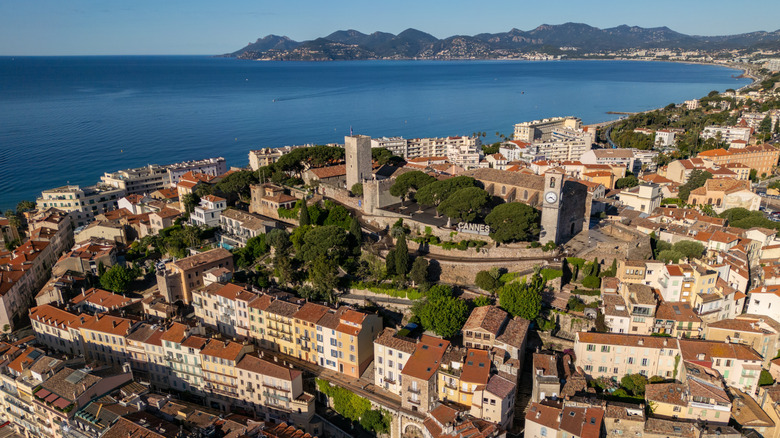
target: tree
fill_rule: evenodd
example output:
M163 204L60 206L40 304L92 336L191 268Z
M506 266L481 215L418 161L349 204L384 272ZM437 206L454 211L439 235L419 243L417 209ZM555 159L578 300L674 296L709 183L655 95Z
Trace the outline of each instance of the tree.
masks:
M390 188L390 194L393 196L400 197L403 202L407 197L411 189L417 190L437 180L435 178L421 171L410 171L399 176Z
M665 263L673 262L674 264L679 263L680 259L684 258L683 254L677 251L673 250L664 250L660 251L656 259L662 261Z
M635 396L642 396L645 394L645 390L648 380L644 375L636 373L638 374L628 374L624 376L621 380L621 387L631 394Z
M329 211L328 215L324 222L324 225L333 225L338 226L346 230L350 229L350 223L352 219L350 215L348 210L344 207L340 205L334 205Z
M278 252L285 251L290 244L290 237L288 233L283 229L273 229L267 233L266 238L266 242Z
M488 270L478 272L475 278L475 284L480 288L489 292L494 293L500 288L503 284L500 279L500 271L497 269L491 269L490 271L486 271Z
M257 173L249 170L244 170L231 173L225 177L218 183L216 185L216 189L228 196L232 195L237 196L242 202L248 202L251 198L250 188L252 184L256 184L259 181Z
M749 173L749 178L751 182L756 183L758 182L758 178L757 171L756 169L751 169Z
M712 178L712 173L698 169L694 169L691 173L689 177L687 182L680 187L679 192L679 198L687 202L691 191L695 190L697 188L704 186L704 185L708 179Z
M475 307L481 307L486 306L491 304L491 300L489 297L482 295L475 297L472 301Z
M358 197L364 196L363 195L363 184L361 183L354 183L350 190L352 194Z
M209 184L199 184L194 188L193 192L199 197L197 198L202 198L209 195L213 195L215 191L215 187Z
M311 225L311 220L309 215L309 211L307 205L305 197L302 201L300 208L299 224L300 226Z
M389 250L385 258L386 272L388 276L393 276L396 272L395 255L396 249L391 249L393 250Z
M490 226L490 236L497 242L526 241L535 239L538 235L540 231L540 214L538 210L526 204L518 202L511 202L496 206L485 218L485 223Z
M422 285L428 281L428 261L422 257L417 256L414 261L410 273L410 277L414 285Z
M21 242L21 238L19 233L19 229L21 226L21 218L15 211L8 209L5 214L6 218L8 221L11 232L15 241Z
M182 203L185 208L185 210L189 215L199 203L201 199L194 193L190 193L184 195L182 199Z
M303 242L300 255L304 261L311 262L322 256L332 259L338 264L342 262L344 257L351 251L346 231L339 227L331 225L314 227L303 236Z
M294 270L292 265L292 261L288 255L282 252L277 252L277 253L274 259L274 275L277 277L280 284L285 285L292 283L294 278Z
M630 188L639 185L639 182L636 176L632 175L622 178L618 179L615 183L615 188L618 189Z
M100 277L99 281L102 288L118 293L126 293L128 286L135 278L135 273L131 270L117 264L113 266L109 269Z
M672 245L672 250L677 252L683 255L683 257L690 259L696 259L701 257L704 252L705 248L701 243L693 241L683 240Z
M18 203L16 207L16 211L17 213L21 213L34 210L36 209L36 203L31 201L23 200Z
M515 282L504 285L499 294L499 301L502 308L514 316L519 316L528 320L534 320L538 317L541 310L542 298L542 293L545 287L545 283L541 275L538 265L534 270L530 283L525 278L520 282Z
M475 219L490 200L490 195L483 189L476 187L466 187L458 190L451 195L438 206L437 211L461 222L469 222Z
M444 294L438 293L436 287L429 289L429 296L415 304L412 309L416 316L420 317L420 322L424 329L432 331L441 337L448 338L457 334L462 329L463 325L468 317L468 306L465 301L455 297Z
M395 273L404 278L409 271L409 257L408 248L405 235L402 235L397 238L396 244L395 257Z
M590 289L598 289L600 286L601 281L599 277L594 275L588 275L583 278L582 283L583 287Z
M362 241L363 235L361 225L356 217L352 217L350 222L349 229L350 234L354 237L359 245Z
M424 205L438 207L438 205L459 189L470 187L475 187L477 183L474 178L466 176L459 176L452 178L433 182L424 186L417 191L415 198L419 204Z
M315 289L319 292L324 295L330 294L338 285L338 266L335 260L324 254L322 254L313 261L310 271L310 279Z

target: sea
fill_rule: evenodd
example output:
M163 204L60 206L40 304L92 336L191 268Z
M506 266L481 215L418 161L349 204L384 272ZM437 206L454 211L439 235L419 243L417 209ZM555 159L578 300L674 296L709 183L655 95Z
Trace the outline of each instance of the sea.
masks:
M98 57L0 57L0 213L23 199L34 200L42 190L66 184L94 185L104 172L156 163L161 164L219 156L225 157L229 166L247 166L249 150L283 145L341 143L345 135L423 137L465 135L485 131L485 142L496 142L498 133L511 136L514 123L554 116L577 115L587 124L615 119L608 111L633 112L652 109L705 95L712 90L736 89L749 83L738 71L720 66L659 62L619 61L372 61L321 62L262 62L203 56L102 56Z

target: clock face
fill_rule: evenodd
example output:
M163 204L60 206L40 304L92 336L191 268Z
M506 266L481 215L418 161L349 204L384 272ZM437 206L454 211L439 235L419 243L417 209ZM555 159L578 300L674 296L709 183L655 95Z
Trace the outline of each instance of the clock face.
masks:
M545 200L549 203L554 203L558 200L557 195L555 192L547 192L545 195Z

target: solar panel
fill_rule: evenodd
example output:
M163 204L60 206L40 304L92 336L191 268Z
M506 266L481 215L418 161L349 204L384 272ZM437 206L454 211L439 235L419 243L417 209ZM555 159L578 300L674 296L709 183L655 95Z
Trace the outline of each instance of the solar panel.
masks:
M81 381L86 375L85 371L80 370L76 370L68 376L65 380L67 382L74 385Z

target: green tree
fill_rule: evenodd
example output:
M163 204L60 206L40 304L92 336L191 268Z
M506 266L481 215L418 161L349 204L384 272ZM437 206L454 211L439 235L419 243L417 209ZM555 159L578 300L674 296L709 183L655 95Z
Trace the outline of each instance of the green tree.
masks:
M216 190L223 193L228 196L235 196L243 202L249 202L251 198L250 188L252 184L256 184L259 180L256 172L245 170L231 173L225 177L215 186Z
M678 263L684 256L683 254L677 251L673 250L664 250L660 251L656 259L662 261L665 263Z
M359 244L362 242L363 235L361 225L356 217L352 217L350 222L349 229L350 234L354 237Z
M624 376L621 380L621 387L625 390L631 394L635 396L643 396L645 393L645 388L648 383L648 379L644 375L636 373L638 374L628 374Z
M425 284L428 280L428 262L425 258L417 256L414 261L410 273L410 278L414 285L420 285Z
M639 181L635 175L631 175L626 177L618 179L615 183L615 188L618 189L630 188L639 185Z
M299 224L301 226L311 225L312 223L310 217L308 208L305 197L302 201L300 209Z
M285 251L290 245L290 236L285 229L273 229L268 232L266 236L266 242L278 252Z
M478 272L475 278L475 284L480 288L489 292L494 293L503 286L503 284L500 278L500 271L497 269L492 269L489 271L486 270Z
M185 194L182 198L182 203L185 208L186 213L189 214L193 211L196 206L199 205L200 199L194 192L189 194Z
M333 225L338 226L346 230L350 229L350 223L352 219L350 215L348 210L344 207L340 205L336 205L329 209L328 215L324 222L324 225Z
M697 259L701 257L704 252L705 248L701 243L693 241L683 240L672 245L672 250L677 252L683 255L683 257L690 259Z
M363 184L361 183L354 183L350 190L352 194L358 197L364 196L363 195Z
M694 169L691 173L689 177L687 182L680 187L679 192L679 198L687 202L691 191L695 190L697 188L704 186L704 185L708 179L712 178L712 173L698 169Z
M26 200L22 200L17 204L16 208L16 212L19 213L23 213L29 211L35 210L36 208L36 203L31 201Z
M274 258L274 275L277 277L280 284L285 285L293 283L294 277L294 270L291 258L286 253L278 252Z
M598 289L600 286L601 280L598 276L592 275L588 275L583 278L582 283L583 287L590 289Z
M491 300L488 296L481 295L476 297L472 300L473 305L476 307L481 307L489 305L492 305Z
M540 214L538 210L526 204L518 202L511 202L496 206L485 218L485 223L490 226L490 235L495 241L500 243L516 241L525 241L534 240L538 235L540 231Z
M461 222L469 222L475 219L487 204L490 199L490 195L483 189L476 187L469 187L460 189L452 194L438 206L437 211Z
M418 301L412 309L414 313L420 320L421 324L425 330L430 330L442 337L447 338L454 336L462 329L463 325L468 317L468 306L465 301L455 297L438 293L435 287L428 291L429 295L425 299Z
M390 188L390 194L393 196L400 197L403 202L409 194L410 190L414 189L415 191L435 181L435 178L420 171L410 171L399 176Z
M396 272L395 255L396 249L391 249L393 250L389 250L385 258L386 272L387 276L393 276Z
M340 264L351 250L347 232L341 228L333 225L314 227L303 236L303 243L301 247L301 257L304 261L311 262L321 256L325 256Z
M402 235L397 238L396 244L395 257L395 273L403 278L409 271L409 258L408 247L405 235Z
M194 193L199 197L197 198L202 198L209 195L213 195L215 192L215 187L209 184L199 184L193 189Z
M310 279L315 289L326 297L338 286L338 265L335 260L322 253L313 262L310 271Z
M136 273L132 270L117 264L108 269L99 279L101 287L107 290L122 294L127 292L129 284L135 279Z
M426 185L418 190L415 196L418 203L422 205L432 206L436 207L454 193L462 188L475 187L477 183L474 178L466 176L457 176L446 180L436 181Z
M542 293L545 286L545 282L541 275L541 271L538 266L534 270L529 283L525 278L519 282L513 282L503 286L499 294L499 301L502 308L514 316L519 316L528 320L534 320L538 317L541 310L542 298Z

